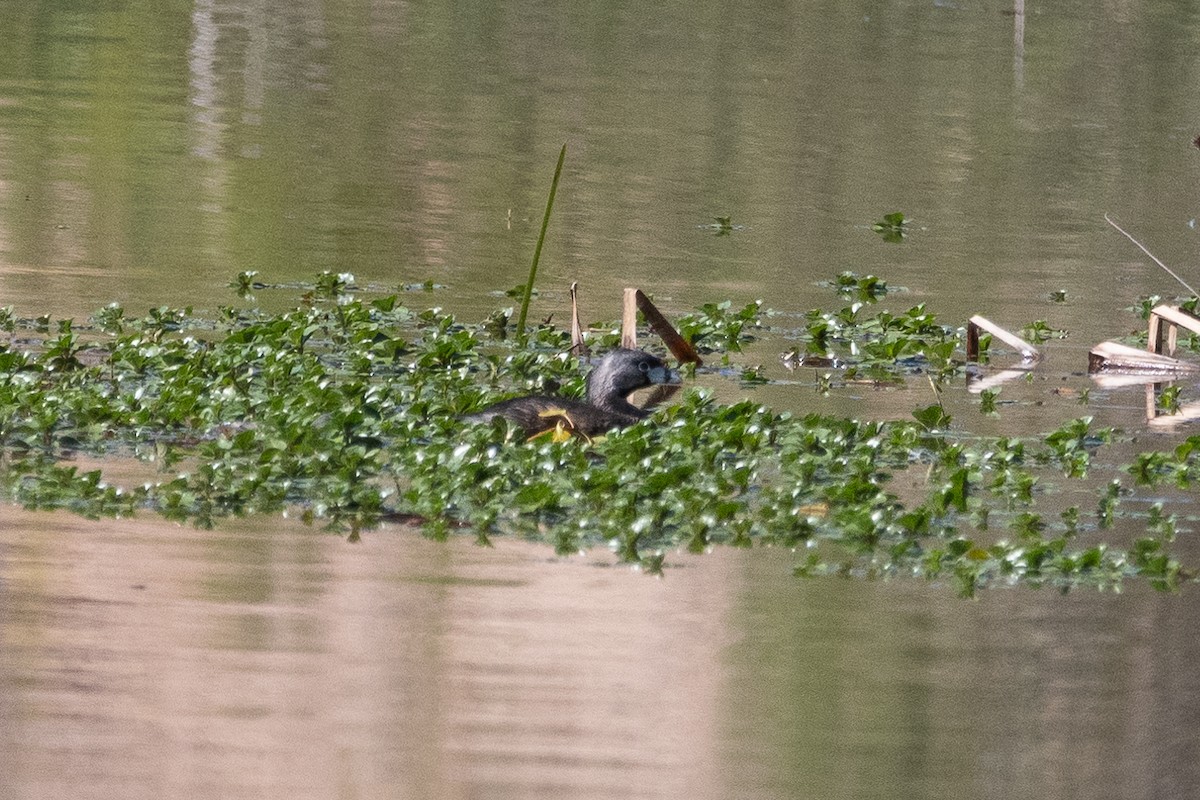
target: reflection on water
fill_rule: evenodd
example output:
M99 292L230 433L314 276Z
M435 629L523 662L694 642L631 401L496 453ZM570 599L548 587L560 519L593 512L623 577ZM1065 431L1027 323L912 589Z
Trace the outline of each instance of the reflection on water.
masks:
M486 291L507 289L524 278L555 155L564 141L570 148L545 254L541 312L561 312L561 292L578 279L597 321L616 318L621 286L642 284L674 309L715 300L768 297L776 308L801 310L826 297L812 285L846 268L882 275L957 319L977 313L1030 320L1032 299L1062 288L1074 299L1054 323L1068 329L1095 328L1095 341L1125 332L1111 314L1142 292L1163 290L1153 269L1116 248L1102 221L1106 210L1120 215L1170 263L1187 251L1197 160L1187 157L1196 20L1138 3L1098 11L1081 0L1040 7L912 0L817 9L800 2L761 6L706 2L645 11L617 6L547 8L527 3L472 10L434 5L199 0L184 9L133 3L68 6L17 0L0 7L0 22L13 45L0 63L0 276L6 297L28 313L85 314L113 300L141 306L229 303L222 286L239 270L255 269L272 281L305 280L320 269L348 270L371 282L450 284L432 301L477 315L501 303ZM882 246L868 226L894 210L916 221L916 235L904 246ZM739 225L736 235L715 238L703 228L719 215ZM1112 276L1121 298L1095 292L1097 275Z
M712 785L722 651L732 560L696 558L663 582L611 566L607 554L552 563L546 550L509 543L489 552L462 541L436 545L402 529L370 535L357 547L280 520L206 533L151 520L98 525L68 517L3 512L0 691L5 700L0 753L8 797L255 797L664 796Z
M67 516L3 511L0 555L0 795L17 798L100 797L537 797L786 798L1082 796L1136 798L1176 796L1200 776L1193 736L1200 705L1194 638L1186 634L1196 600L1138 592L1126 597L999 590L972 604L923 583L798 582L788 576L789 553L725 551L701 557L677 556L663 580L614 566L605 552L560 561L543 548L507 541L488 551L462 540L435 544L401 528L372 533L356 546L285 520L260 520L206 533L149 519L97 524Z

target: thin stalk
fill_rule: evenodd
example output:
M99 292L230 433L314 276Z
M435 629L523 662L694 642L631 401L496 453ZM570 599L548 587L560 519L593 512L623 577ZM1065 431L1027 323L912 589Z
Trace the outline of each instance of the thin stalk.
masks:
M1121 227L1105 213L1104 218L1107 223L1127 238L1158 265L1186 289L1195 297L1200 297L1200 294L1178 275L1152 253L1148 250L1149 249Z
M527 313L531 298L541 253L565 157L567 147L565 142L561 149L550 190L543 219L524 292L517 325L518 339L522 344L526 341L526 325Z

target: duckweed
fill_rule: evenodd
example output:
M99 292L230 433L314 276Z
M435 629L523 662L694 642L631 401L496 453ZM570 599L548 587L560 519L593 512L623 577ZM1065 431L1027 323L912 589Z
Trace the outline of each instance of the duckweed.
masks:
M414 312L392 297L359 298L353 276L322 274L289 312L226 308L207 319L187 309L158 308L137 319L116 305L100 310L88 325L0 316L10 341L0 347L0 484L12 501L34 508L65 509L91 517L154 513L208 528L224 517L298 510L307 520L355 536L386 522L418 525L430 537L470 530L483 544L499 534L543 542L562 555L605 544L621 559L660 572L670 551L771 545L796 549L798 576L920 577L952 584L966 597L993 583L1114 588L1137 576L1164 590L1192 576L1170 549L1181 523L1159 505L1150 511L1144 534L1127 547L1089 540L1111 525L1128 491L1118 478L1100 488L1092 513L1076 504L1063 513L1038 510L1043 480L1080 481L1115 434L1083 416L1040 438L954 438L940 403L915 411L911 420L876 421L781 413L754 402L719 404L706 390L691 388L645 423L589 441L562 436L526 440L508 423L466 424L460 416L506 396L529 392L582 393L584 370L569 351L569 333L544 324L519 348L507 334L507 313L472 326L436 309ZM961 374L959 331L939 324L923 305L896 315L869 307L887 293L881 280L855 278L859 298L840 310L809 312L800 335L809 350L837 351L848 372L871 371L899 380L916 372L936 383ZM680 331L711 351L733 352L766 325L760 303L736 310L723 302L685 317ZM1143 453L1125 471L1135 485L1191 487L1200 471L1200 437L1193 437L1170 453ZM104 465L143 465L144 480L134 486L110 482ZM240 294L265 287L245 272L230 285Z

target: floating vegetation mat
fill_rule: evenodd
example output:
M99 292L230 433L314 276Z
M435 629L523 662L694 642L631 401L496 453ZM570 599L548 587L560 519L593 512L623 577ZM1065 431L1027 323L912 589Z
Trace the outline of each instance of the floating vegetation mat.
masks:
M703 389L689 388L645 422L594 440L547 436L528 441L504 421L468 425L461 416L504 397L537 392L582 393L585 367L568 354L570 332L542 324L517 347L506 311L467 325L437 310L409 311L396 296L361 296L349 276L323 275L303 291L296 308L282 313L230 308L202 317L184 309L157 309L137 319L109 306L85 324L0 314L7 339L0 349L0 486L12 501L32 508L66 509L91 517L154 513L207 528L232 515L297 512L316 524L357 537L389 523L416 524L428 535L518 536L541 541L563 554L604 543L620 558L656 573L672 550L765 544L795 548L797 575L918 576L950 583L965 596L993 583L1117 588L1130 578L1171 590L1192 576L1172 550L1180 525L1169 499L1143 503L1135 519L1114 527L1135 492L1188 489L1200 476L1200 437L1190 437L1169 451L1144 452L1100 481L1086 479L1096 457L1120 435L1081 417L1048 434L998 438L956 431L941 404L914 409L910 420L880 421L782 413L752 402L719 404ZM841 275L833 284L836 309L805 314L787 338L846 378L941 383L964 375L962 330L941 325L922 305L897 314L876 306L889 296L883 281ZM753 382L753 369L739 373L730 354L771 325L760 305L713 304L676 320L680 332L724 364L719 375ZM592 337L597 350L616 345L615 330ZM130 464L144 464L145 480L130 481ZM234 288L250 288L245 274Z

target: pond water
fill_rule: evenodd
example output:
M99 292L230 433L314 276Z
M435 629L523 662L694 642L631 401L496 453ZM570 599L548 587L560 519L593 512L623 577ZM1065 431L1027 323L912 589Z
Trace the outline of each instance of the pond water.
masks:
M755 797L1183 797L1200 775L1192 730L1200 697L1195 638L1196 593L1166 597L1141 587L1124 596L1001 590L974 604L958 600L945 587L912 582L798 581L789 577L790 554L763 549L677 557L663 580L615 567L608 552L553 560L542 546L505 541L488 551L461 539L438 544L397 529L373 534L354 546L287 521L199 531L151 519L100 526L67 515L4 513L0 678L2 789L4 797Z
M1108 212L1194 283L1200 152L1193 146L1200 26L1195 10L1156 3L895 2L572 6L276 2L42 4L16 0L0 7L0 300L21 315L83 318L112 301L138 313L163 304L211 309L240 302L225 285L244 269L271 283L300 285L322 270L346 271L382 290L433 281L433 291L406 291L410 306L440 305L470 320L513 302L502 291L524 281L559 146L569 147L532 313L564 322L567 284L579 281L585 318L616 320L623 286L646 288L670 317L705 302L762 300L784 320L832 299L820 282L848 269L906 289L886 301L898 311L921 302L950 325L980 313L1013 330L1038 319L1066 332L1030 379L1006 383L995 419L961 386L944 401L961 424L978 433L1043 433L1083 413L1133 432L1126 449L1168 448L1190 431L1147 426L1142 387L1096 388L1085 374L1087 348L1143 325L1128 308L1143 294L1175 295L1181 288L1103 221ZM942 584L793 579L793 553L764 549L670 556L662 580L628 570L605 551L559 560L540 544L431 542L398 525L367 533L357 545L272 516L196 530L153 518L97 521L0 507L0 795L7 797L915 797L1179 797L1200 778L1194 591L1161 596L1138 584L1123 596L1000 589L967 604ZM789 374L778 362L792 342L778 333L736 357L774 381L758 388L703 375L721 399L753 398L780 408L898 418L933 400L927 385L814 392L816 374ZM914 221L904 243L886 243L870 225L895 210ZM260 292L261 304L292 304L299 289ZM1181 496L1179 513L1194 526L1194 500Z

